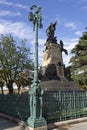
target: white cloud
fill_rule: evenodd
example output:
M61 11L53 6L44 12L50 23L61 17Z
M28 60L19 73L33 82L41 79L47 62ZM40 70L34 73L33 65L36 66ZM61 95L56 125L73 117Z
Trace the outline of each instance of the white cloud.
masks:
M39 38L39 45L43 45L42 46L46 43L46 39L43 39Z
M70 65L69 64L70 59L72 55L71 52L71 51L75 46L78 42L78 38L71 39L67 38L69 39L65 39L64 42L64 48L67 49L68 53L68 55L65 55L64 51L62 54L63 54L63 61L66 66Z
M87 10L87 6L82 6L81 9L86 10Z
M23 22L14 22L2 20L0 20L0 34L10 34L8 33L12 34L17 37L21 39L26 39L30 40L28 39L33 40L33 38L34 38L32 34L33 34L32 28L28 26L28 25Z
M20 12L16 12L8 11L3 10L5 11L0 11L0 16L20 16Z
M0 34L2 34L6 31L4 26L1 24L0 25Z
M76 29L76 27L75 23L71 22L68 23L67 24L66 22L65 27L73 29Z
M66 49L70 52L75 46L78 42L79 39L77 38L73 38L75 39L65 39L64 41L64 45Z
M29 10L29 7L21 4L17 4L9 2L5 0L0 0L0 4L9 5L7 6L12 6L24 9Z
M63 53L62 52L63 60L63 64L64 62L65 66L69 66L69 62L71 57L70 55L66 55Z
M80 37L82 35L82 31L77 31L76 30L75 35Z

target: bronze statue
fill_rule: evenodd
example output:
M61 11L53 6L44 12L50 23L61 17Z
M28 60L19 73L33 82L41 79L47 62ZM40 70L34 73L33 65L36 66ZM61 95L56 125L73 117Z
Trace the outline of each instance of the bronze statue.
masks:
M48 28L46 29L46 33L48 37L47 40L47 42L50 42L57 43L56 37L54 37L56 28L57 21L55 22L50 24Z
M64 45L62 40L60 40L60 48L62 53L64 51L66 55L68 55L68 51L63 47Z

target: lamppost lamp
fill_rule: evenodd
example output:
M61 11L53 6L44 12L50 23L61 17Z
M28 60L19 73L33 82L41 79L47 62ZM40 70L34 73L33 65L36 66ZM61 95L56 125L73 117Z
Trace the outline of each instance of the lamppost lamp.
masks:
M33 129L36 129L38 127L43 128L43 130L47 130L47 125L46 121L43 117L42 112L43 102L43 98L44 90L40 87L40 83L38 79L38 28L42 28L43 27L42 23L41 8L38 6L34 5L30 8L31 12L30 12L28 17L29 21L31 21L33 24L33 29L36 33L35 42L35 52L34 67L34 78L33 82L31 86L31 89L29 90L30 100L30 104L29 102L30 108L30 116L27 121L29 127Z

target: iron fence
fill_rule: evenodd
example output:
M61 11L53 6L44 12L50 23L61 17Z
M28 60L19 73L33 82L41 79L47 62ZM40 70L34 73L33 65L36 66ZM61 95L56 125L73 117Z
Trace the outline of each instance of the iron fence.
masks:
M85 91L73 91L75 92L71 91L71 92L60 91L58 92L51 92L45 93L44 100L44 111L46 114L45 116L48 123L50 122L61 121L71 119L80 118L78 117L83 117L87 116L87 92Z
M66 120L82 117L86 117L87 115L87 91L75 91L67 92L63 91L60 91L56 92L45 92L43 100L43 115L46 119L48 123ZM26 94L16 95L18 94L8 95L1 95L0 93L0 112L20 119L26 121L30 114L29 111L29 97L28 93L24 93Z
M29 95L27 94L19 94L21 95L15 94L11 94L13 95L0 95L0 112L11 116L17 118L21 119L22 120L26 121L30 114L29 113Z

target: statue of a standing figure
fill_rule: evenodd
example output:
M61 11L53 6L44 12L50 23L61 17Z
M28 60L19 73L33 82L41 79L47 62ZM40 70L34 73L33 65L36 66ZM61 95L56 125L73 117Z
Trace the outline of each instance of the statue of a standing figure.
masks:
M55 34L56 27L57 21L55 22L50 24L48 28L46 29L46 33L48 37L47 40L48 44L50 42L57 43L56 37L54 36Z

